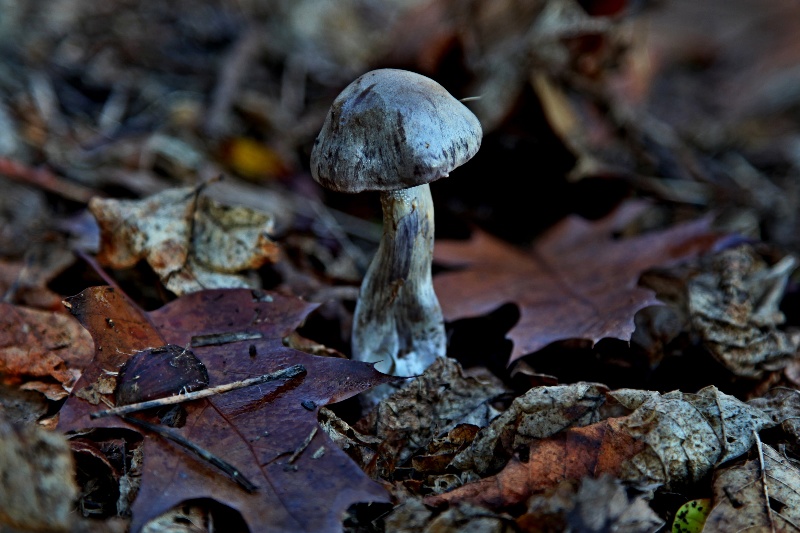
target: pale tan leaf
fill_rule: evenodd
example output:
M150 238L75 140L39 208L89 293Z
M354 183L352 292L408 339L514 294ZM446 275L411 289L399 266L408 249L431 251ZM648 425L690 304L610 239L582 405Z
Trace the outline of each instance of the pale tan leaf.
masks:
M167 190L142 200L92 199L89 207L101 228L101 246L98 256L99 261L114 268L127 268L144 259L159 276L166 287L178 296L203 289L226 288L258 288L241 273L277 260L279 249L269 236L273 228L273 219L271 215L246 208L225 206L201 195L199 189L187 187Z
M746 530L754 531L789 532L800 532L800 471L783 455L768 445L759 443L758 452L746 462L723 469L716 474L714 482L714 506L705 523L704 533L723 533Z

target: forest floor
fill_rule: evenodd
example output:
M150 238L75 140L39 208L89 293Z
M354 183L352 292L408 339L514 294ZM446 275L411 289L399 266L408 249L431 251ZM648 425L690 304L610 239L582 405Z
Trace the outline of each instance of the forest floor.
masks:
M0 531L297 531L402 532L796 531L800 529L800 275L796 271L800 248L800 5L791 0L497 0L486 2L451 0L194 0L152 3L125 0L0 1L0 478ZM396 378L352 357L352 325L361 282L382 238L382 212L378 192L330 192L313 180L309 158L335 96L360 75L382 67L413 71L436 80L479 119L484 136L474 157L430 186L436 213L432 282L443 312L447 352L418 376ZM125 413L100 411L150 400L160 405Z

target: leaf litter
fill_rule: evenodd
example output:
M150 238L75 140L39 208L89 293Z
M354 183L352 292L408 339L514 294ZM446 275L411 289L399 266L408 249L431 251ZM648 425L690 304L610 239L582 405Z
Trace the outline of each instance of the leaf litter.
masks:
M95 337L95 356L59 415L59 430L80 432L97 427L139 428L115 417L92 419L90 414L106 404L113 405L119 370L131 355L158 345L190 346L207 368L211 384L220 384L298 364L306 367L306 377L272 386L250 387L188 404L179 416L162 414L176 426L168 430L237 466L239 473L259 486L252 493L236 488L235 481L164 438L145 430L144 455L139 492L131 508L133 530L185 500L210 497L238 510L253 528L268 527L288 531L336 531L340 526L340 515L350 504L362 501L386 501L388 496L317 429L316 414L318 407L353 395L373 385L393 380L367 365L338 358L313 356L284 347L281 340L316 306L285 296L241 290L195 292L147 315L130 304L126 297L109 287L96 287L68 300L71 310ZM155 358L151 367L138 370L157 373L142 382L164 377ZM140 418L146 423L158 422L159 414ZM209 343L208 336L218 339Z
M7 58L0 77L1 286L5 308L1 412L17 423L59 431L68 426L79 491L69 527L113 531L245 529L286 518L277 499L266 510L253 503L266 494L324 503L301 511L309 526L351 531L663 531L686 501L712 500L719 529L790 530L796 492L798 348L797 129L795 117L798 49L791 24L798 12L793 2L635 2L551 0L525 3L509 0L477 5L447 0L315 2L280 2L263 9L250 3L180 1L164 6L72 0L39 10L35 3L5 2L0 41ZM307 155L332 97L363 71L388 64L433 76L476 112L484 129L484 143L473 163L434 189L437 205L437 282L446 288L453 341L466 323L469 335L423 376L394 384L391 402L365 413L357 395L383 379L368 369L349 366L349 330L363 261L376 247L377 209L369 200L330 195L310 185ZM116 403L239 381L302 360L306 375L129 416L159 424L149 430L119 417L89 418ZM258 490L251 495L211 462L193 455L192 444L255 480ZM264 337L265 324L242 314L254 309L281 310L267 322L286 326ZM87 362L86 336L60 303L64 298L93 335L95 361ZM533 179L548 193L516 194L522 180ZM212 287L266 288L272 292L202 291ZM179 358L180 372L171 372L165 354ZM264 492L263 464L275 486ZM349 372L362 372L364 380L343 380ZM11 516L0 501L0 523ZM104 234L98 249L99 208ZM309 479L310 466L327 465Z

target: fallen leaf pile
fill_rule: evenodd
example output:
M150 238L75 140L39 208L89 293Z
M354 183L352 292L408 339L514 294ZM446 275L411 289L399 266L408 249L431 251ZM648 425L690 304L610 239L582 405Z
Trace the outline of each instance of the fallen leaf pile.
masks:
M800 47L797 0L665 0L651 3L628 0L323 0L245 1L4 0L0 6L0 530L18 533L308 532L355 533L536 533L797 531L800 527L800 119ZM419 375L396 378L350 358L352 323L363 277L382 240L382 205L373 193L343 194L320 188L310 174L310 153L335 96L358 76L377 68L401 68L431 77L476 115L483 131L480 149L470 161L430 185L436 212L432 281L445 318L446 352Z
M115 417L91 419L90 414L113 402L117 373L131 355L154 346L174 345L190 347L207 368L211 386L241 380L302 363L306 370L304 377L273 385L254 386L188 404L175 431L191 442L237 466L241 474L259 487L253 494L239 488L235 481L184 449L158 435L145 433L140 485L131 509L133 530L187 499L212 498L238 510L253 530L267 528L277 531L338 531L341 517L349 505L363 501L387 501L387 494L342 453L317 427L316 414L319 407L351 396L370 387L394 379L376 372L371 365L334 358L308 355L283 346L281 339L294 329L315 306L296 299L273 294L239 290L197 292L177 300L165 307L145 315L111 287L96 287L68 300L69 309L94 336L96 355L60 412L59 430L80 432L97 427L137 427ZM139 371L160 372L157 364ZM161 375L149 378L157 383Z

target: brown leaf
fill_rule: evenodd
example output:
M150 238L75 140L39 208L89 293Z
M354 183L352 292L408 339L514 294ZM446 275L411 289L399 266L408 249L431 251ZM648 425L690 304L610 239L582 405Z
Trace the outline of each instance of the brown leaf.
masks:
M441 273L433 279L446 321L485 314L508 302L516 303L520 308L520 319L507 335L515 344L508 364L555 341L579 338L596 342L604 338L630 339L635 327L634 316L639 309L660 304L653 291L637 286L639 275L649 268L668 265L703 253L719 242L722 237L711 230L711 221L708 217L660 231L617 240L612 239L613 233L635 218L646 207L641 203L630 202L623 205L605 218L592 222L576 217L569 217L544 234L529 253L477 231L469 242L438 241L434 250L435 262L446 266L463 268L457 271Z
M88 365L94 351L91 338L74 318L62 313L35 310L0 302L0 373L5 379L23 383L26 387L39 390L51 399L62 399L77 380L84 366Z
M446 502L464 501L494 509L501 509L524 502L533 494L555 486L564 480L576 480L588 476L598 476L604 473L619 477L624 464L644 449L645 445L632 437L620 424L620 419L609 419L583 428L571 428L552 437L531 442L529 459L526 464L518 458L513 458L500 473L463 486L450 492L427 498L426 504L437 505Z
M694 394L675 392L664 394L643 390L625 389L609 392L608 396L632 412L626 416L607 419L585 427L571 428L544 439L535 439L530 442L527 464L515 456L499 474L463 486L448 493L426 499L427 503L435 505L448 501L466 501L496 509L523 502L533 494L555 486L563 480L574 480L606 473L646 490L697 482L717 465L745 453L753 443L756 432L774 424L763 412L709 386Z
M703 532L708 533L753 530L779 532L800 531L800 471L784 456L768 445L764 444L759 446L757 456L741 464L735 465L721 470L716 474L714 482L714 506L705 523Z
M100 407L82 399L80 393L95 385L107 375L114 374L131 354L149 347L170 344L189 346L207 368L212 386L244 379L302 363L307 371L306 377L275 385L269 384L246 388L185 404L185 424L173 431L236 466L245 477L259 485L256 493L247 493L221 472L158 436L146 433L141 489L132 507L132 531L138 531L145 522L187 499L212 498L239 511L254 531L339 531L343 512L351 504L364 501L388 501L387 493L367 476L318 429L316 414L318 407L348 398L374 385L397 379L379 373L370 365L337 358L313 356L284 347L281 339L295 329L316 306L292 297L241 289L201 291L178 299L151 313L143 314L111 288L94 287L68 300L71 309L95 337L97 346L95 359L60 412L59 428L66 431L92 427L130 427L114 417L92 420L88 415ZM92 396L110 403L114 397L99 390Z
M101 232L101 247L97 258L101 263L117 268L131 267L142 259L146 260L169 290L179 295L203 289L220 288L249 287L250 283L238 273L278 260L278 246L268 238L273 226L272 216L242 207L228 207L201 195L201 188L187 187L167 190L142 200L123 200L94 198L88 206L97 219Z

